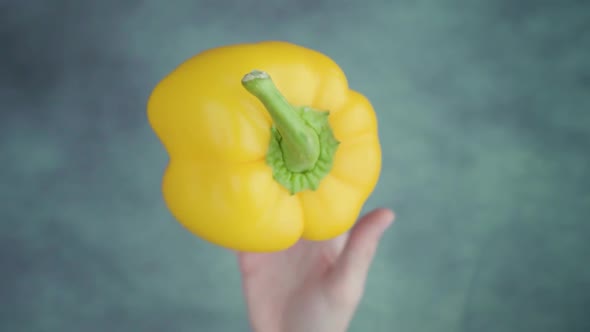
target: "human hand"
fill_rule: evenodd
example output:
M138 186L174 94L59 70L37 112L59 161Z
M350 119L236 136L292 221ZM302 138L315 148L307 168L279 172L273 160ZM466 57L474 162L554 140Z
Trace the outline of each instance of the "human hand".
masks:
M346 332L364 291L366 278L381 235L393 220L393 213L385 208L373 211L362 218L349 233L329 241L317 242L302 240L287 250L275 253L237 253L242 277L242 284L252 328L256 332Z

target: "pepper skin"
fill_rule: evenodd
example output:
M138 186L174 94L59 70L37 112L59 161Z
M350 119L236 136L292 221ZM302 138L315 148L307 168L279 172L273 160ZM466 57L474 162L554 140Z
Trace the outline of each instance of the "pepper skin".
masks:
M237 251L272 252L287 249L301 239L320 241L336 237L348 231L354 224L365 202L376 186L381 168L381 149L378 136L376 115L369 101L361 94L348 88L346 76L335 62L320 52L279 40L224 46L205 51L185 61L162 80L154 89L148 101L147 112L150 124L167 151L170 159L163 176L162 189L165 202L174 217L192 233L211 243Z

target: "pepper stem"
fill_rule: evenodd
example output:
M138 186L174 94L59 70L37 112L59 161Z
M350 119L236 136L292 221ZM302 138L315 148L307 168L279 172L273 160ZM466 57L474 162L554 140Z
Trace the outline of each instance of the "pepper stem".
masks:
M291 172L304 172L313 169L320 155L320 145L318 133L310 126L306 122L296 111L295 107L289 103L276 87L268 73L259 70L255 70L243 76L242 83L246 90L259 99L271 116L275 127L281 137L280 145L282 152L285 165Z

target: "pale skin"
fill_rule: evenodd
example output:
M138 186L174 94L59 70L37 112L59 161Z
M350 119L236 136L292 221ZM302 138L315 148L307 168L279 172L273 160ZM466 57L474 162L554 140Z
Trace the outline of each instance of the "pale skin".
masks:
M347 330L364 292L366 279L381 237L394 218L393 212L387 209L377 209L362 217L350 232L332 240L323 242L313 242L302 240L288 250L276 253L237 253L242 279L242 285L251 325L253 332L343 332Z

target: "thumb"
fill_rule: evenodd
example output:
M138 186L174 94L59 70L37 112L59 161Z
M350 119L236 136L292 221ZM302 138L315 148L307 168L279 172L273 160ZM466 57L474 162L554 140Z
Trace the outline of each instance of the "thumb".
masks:
M357 293L362 292L370 266L372 262L377 249L380 238L384 232L392 222L394 218L393 211L386 209L377 209L364 216L354 227L342 252L328 276L329 282L336 293L352 291Z

